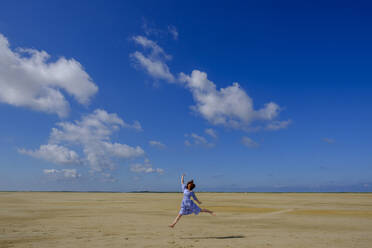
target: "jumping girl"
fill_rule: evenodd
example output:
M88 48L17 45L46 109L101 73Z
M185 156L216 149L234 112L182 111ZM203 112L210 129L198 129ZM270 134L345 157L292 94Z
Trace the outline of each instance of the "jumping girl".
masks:
M196 204L194 202L191 198L192 197L199 204L203 204L198 199L193 191L192 191L195 187L193 180L189 181L185 186L184 181L184 173L181 178L182 189L184 196L181 204L181 208L178 215L177 216L174 221L169 227L173 228L182 216L183 215L188 215L193 213L198 216L199 212L206 212L212 215L216 215L213 213L214 212L207 209L202 209Z

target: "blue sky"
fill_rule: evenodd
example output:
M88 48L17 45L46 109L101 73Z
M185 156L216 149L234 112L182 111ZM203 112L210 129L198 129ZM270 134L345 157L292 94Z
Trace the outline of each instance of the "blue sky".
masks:
M372 146L371 83L372 31L371 6L363 2L324 1L320 2L232 1L221 3L213 1L157 1L152 3L148 1L123 2L115 1L2 1L0 12L0 190L100 190L121 191L144 190L179 190L179 177L181 173L195 180L198 190L237 191L372 191Z

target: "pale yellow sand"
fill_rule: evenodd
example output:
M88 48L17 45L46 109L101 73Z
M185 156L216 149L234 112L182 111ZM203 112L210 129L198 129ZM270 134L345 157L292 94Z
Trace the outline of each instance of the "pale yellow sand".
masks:
M203 202L203 206L216 211L216 218L203 213L198 216L183 216L174 230L166 226L171 223L178 212L182 194L170 193L148 194L106 193L66 193L0 192L0 247L49 247L111 247L246 247L279 247L314 248L319 247L332 248L372 247L372 194L298 194L220 193L198 193L199 199Z

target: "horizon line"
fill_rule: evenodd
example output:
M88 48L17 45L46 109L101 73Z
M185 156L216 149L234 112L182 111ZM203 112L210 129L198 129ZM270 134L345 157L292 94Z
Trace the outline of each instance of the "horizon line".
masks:
M21 192L50 193L183 193L180 191L94 191L62 190L50 190L52 191L44 190L0 190L0 193L13 192ZM196 191L199 193L364 193L372 193L372 191Z

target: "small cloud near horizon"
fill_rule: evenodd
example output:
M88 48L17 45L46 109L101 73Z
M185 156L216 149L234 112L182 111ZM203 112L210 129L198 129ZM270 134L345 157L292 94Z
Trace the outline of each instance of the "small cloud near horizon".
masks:
M195 133L190 133L192 134L187 134L183 135L187 138L184 142L185 145L188 146L197 145L201 145L207 147L213 147L216 145L212 142L209 142L206 138Z
M160 142L161 141L150 140L149 143L150 146L160 148L158 149L162 149L166 148L166 145Z
M259 144L251 139L251 138L244 136L241 140L242 144L250 148L255 148L259 147Z

